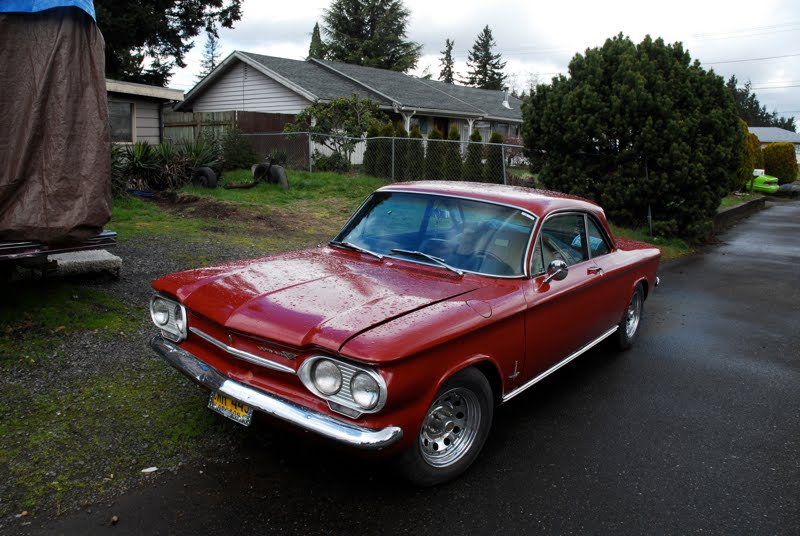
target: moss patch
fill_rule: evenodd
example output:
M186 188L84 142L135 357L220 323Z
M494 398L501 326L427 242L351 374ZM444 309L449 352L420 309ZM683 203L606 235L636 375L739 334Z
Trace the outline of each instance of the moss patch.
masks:
M20 386L0 386L0 455L0 488L3 500L0 504L0 518L21 509L58 514L67 506L74 507L92 497L114 489L122 489L143 478L142 469L153 466L163 469L173 467L195 449L213 429L229 434L236 424L228 424L206 409L207 393L181 378L158 359L141 363L136 368L122 366L114 377L98 376L69 385L61 385L46 392L33 396Z
M0 286L0 290L3 294L3 307L0 312L0 366L21 362L34 362L57 351L63 336L78 330L95 331L106 336L135 329L141 324L141 319L145 313L144 309L130 308L103 291L55 281L28 281Z

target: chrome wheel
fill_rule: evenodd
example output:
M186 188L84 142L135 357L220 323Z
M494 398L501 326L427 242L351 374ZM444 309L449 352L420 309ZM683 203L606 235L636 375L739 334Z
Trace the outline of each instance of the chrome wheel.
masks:
M624 328L626 337L630 339L634 336L638 328L641 317L642 307L642 297L641 293L637 291L633 295L627 309Z
M420 431L419 446L423 459L433 467L446 467L458 461L469 451L478 435L481 423L481 405L477 395L470 389L462 387L455 387L439 395L428 410Z

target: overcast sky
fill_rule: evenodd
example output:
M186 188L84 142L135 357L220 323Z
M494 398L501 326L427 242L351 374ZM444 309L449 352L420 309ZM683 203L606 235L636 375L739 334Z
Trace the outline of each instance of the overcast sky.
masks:
M453 39L457 73L466 74L467 55L480 31L488 24L497 44L495 50L503 55L511 84L521 89L536 81L547 81L558 73L566 73L569 60L577 53L602 45L605 40L621 32L637 43L646 35L661 37L668 43L682 42L693 57L726 79L734 73L742 84L749 79L761 104L784 115L800 117L800 0L674 0L655 2L644 0L567 0L553 1L511 0L504 2L484 0L404 0L411 14L407 38L422 44L423 55L413 74L422 74L427 66L436 79L440 70L439 62L446 38ZM330 0L295 0L287 2L244 0L243 16L233 29L220 30L222 58L237 50L302 60L307 56L313 25L322 20L323 10L330 5ZM205 39L202 35L189 55L187 68L175 72L169 86L187 91L195 84Z

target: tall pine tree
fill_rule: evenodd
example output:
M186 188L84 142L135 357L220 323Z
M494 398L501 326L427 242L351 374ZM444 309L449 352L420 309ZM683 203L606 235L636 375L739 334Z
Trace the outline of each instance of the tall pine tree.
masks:
M442 57L440 61L442 68L439 75L439 80L443 81L450 84L453 84L455 75L454 68L454 61L452 53L454 42L448 38L446 41L445 51L441 51Z
M468 56L468 69L467 78L463 81L467 85L485 89L499 90L503 88L506 77L502 72L506 64L501 58L501 54L493 54L492 49L496 44L493 39L491 31L488 24L478 36Z
M325 59L326 48L321 38L319 23L315 23L313 30L307 59Z
M333 0L330 7L324 11L323 22L323 31L327 39L325 45L327 50L326 59L359 65L404 72L415 67L421 54L421 44L406 40L406 29L410 13L401 0Z
M204 46L203 57L201 61L201 71L197 78L198 82L206 76L218 65L221 54L219 40L214 34L209 32Z

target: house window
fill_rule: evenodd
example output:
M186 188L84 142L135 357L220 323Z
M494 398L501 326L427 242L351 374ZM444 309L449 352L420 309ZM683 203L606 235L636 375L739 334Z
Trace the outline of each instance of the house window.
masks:
M108 101L108 110L110 129L112 142L130 143L134 142L134 129L133 125L134 113L134 107L133 103L128 102Z

